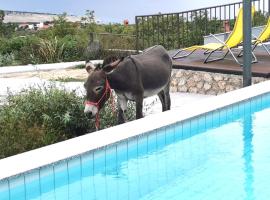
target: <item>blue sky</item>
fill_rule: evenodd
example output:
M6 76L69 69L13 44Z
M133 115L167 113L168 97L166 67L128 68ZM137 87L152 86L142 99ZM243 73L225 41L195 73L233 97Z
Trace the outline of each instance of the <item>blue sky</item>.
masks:
M150 14L154 14L159 12L163 13L172 12L178 12L192 9L217 5L234 2L238 2L242 0L172 0L0 0L0 9L7 10L27 11L42 12L46 12L60 14L66 12L69 14L79 15L83 15L87 9L95 11L95 15L97 19L101 20L106 23L111 22L118 22L122 23L123 19L127 19L131 22L134 22L134 17L137 15Z

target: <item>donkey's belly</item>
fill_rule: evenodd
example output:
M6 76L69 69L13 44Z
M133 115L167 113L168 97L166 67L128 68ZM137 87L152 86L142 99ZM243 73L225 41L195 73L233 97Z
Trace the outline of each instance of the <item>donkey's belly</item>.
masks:
M149 97L155 95L156 95L161 91L163 90L165 86L163 86L163 87L155 89L149 90L145 90L143 94L143 96L144 98ZM135 97L132 93L128 92L126 92L125 91L124 96L129 100L135 101Z
M156 95L161 91L163 90L165 86L162 87L157 89L147 90L144 91L144 98L149 97L155 95Z

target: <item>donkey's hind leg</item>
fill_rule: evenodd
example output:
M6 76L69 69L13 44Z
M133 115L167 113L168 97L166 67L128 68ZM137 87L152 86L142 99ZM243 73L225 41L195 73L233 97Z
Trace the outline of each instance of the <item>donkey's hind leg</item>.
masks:
M158 96L161 102L162 106L162 112L165 111L166 111L165 99L165 95L164 90L160 91L160 93L159 91Z
M164 89L165 100L166 110L170 110L171 106L170 91L170 83L168 83L166 87Z
M169 83L163 90L158 93L158 96L161 102L162 106L162 111L170 110L171 103L170 99L169 88Z

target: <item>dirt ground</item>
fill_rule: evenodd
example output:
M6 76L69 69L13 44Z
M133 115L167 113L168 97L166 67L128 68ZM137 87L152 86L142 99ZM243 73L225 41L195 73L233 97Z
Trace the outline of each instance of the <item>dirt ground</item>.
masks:
M42 79L49 80L61 79L70 78L77 79L81 79L82 81L86 79L88 74L87 73L85 70L86 69L59 69L57 70L42 71L24 72L16 73L2 74L1 73L0 78L21 78L21 79L25 78L38 77Z

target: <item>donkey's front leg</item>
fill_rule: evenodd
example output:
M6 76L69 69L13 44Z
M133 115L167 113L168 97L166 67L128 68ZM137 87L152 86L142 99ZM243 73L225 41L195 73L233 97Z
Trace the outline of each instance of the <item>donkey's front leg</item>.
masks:
M135 102L136 100L136 119L139 119L143 117L143 111L142 113L143 105L143 96L141 95L137 95L136 98Z
M127 109L127 100L125 96L123 95L119 95L118 93L118 124L120 124L125 123L126 119L125 120L126 116L125 118L125 112Z
M119 107L118 114L118 124L126 123L124 122L126 121L125 118L124 111L120 108Z

